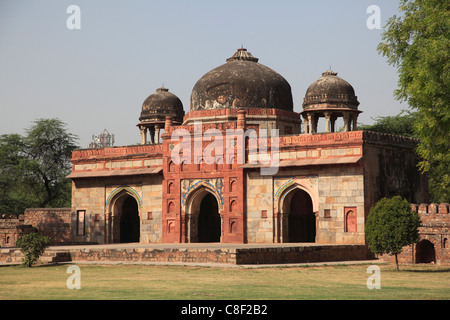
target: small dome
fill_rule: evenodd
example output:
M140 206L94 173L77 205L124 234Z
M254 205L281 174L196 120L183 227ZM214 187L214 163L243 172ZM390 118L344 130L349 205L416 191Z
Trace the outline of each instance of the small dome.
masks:
M359 103L355 94L354 88L346 81L339 77L337 77L337 73L330 70L323 72L321 77L310 85L306 92L303 104L303 109L313 108L317 105L326 103L329 107L346 108L357 109Z
M144 102L142 106L142 111L139 120L142 122L164 122L166 116L173 116L173 121L181 123L185 114L181 100L176 96L168 91L169 89L163 87L156 89L156 92L149 96Z
M293 111L293 102L291 88L289 84L283 77L273 70L259 63L259 59L255 57L245 49L239 49L234 55L226 60L226 63L212 70L203 76L196 84L193 89L191 97L191 111L198 110L224 109L231 108L265 108L269 109L273 108Z

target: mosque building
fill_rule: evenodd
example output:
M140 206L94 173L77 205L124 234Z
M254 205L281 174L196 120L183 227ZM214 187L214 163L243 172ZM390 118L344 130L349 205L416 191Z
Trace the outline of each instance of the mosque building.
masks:
M160 87L143 102L139 118L140 145L74 150L72 160L72 172L68 178L72 179L71 241L79 243L233 243L242 244L305 243L359 245L365 244L364 227L371 207L381 198L400 195L412 203L427 202L426 178L417 171L416 140L405 137L357 130L357 120L360 113L358 99L352 86L329 69L307 88L300 114L295 112L290 84L277 72L262 64L248 50L241 48L221 65L205 74L193 87L189 112L185 114L181 100L166 88ZM342 129L337 126L337 118L344 123Z

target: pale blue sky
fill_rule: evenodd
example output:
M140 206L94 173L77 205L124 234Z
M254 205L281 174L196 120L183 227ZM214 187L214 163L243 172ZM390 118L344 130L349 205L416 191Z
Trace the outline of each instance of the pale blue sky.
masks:
M143 100L163 84L182 100L186 112L189 112L191 91L197 80L210 70L222 64L243 44L260 62L281 74L291 84L296 112L301 110L301 104L308 86L330 67L355 88L362 112L358 122L369 124L378 116L396 115L407 106L393 99L393 92L397 86L397 73L376 50L383 30L371 30L366 27L367 7L374 4L380 6L382 27L390 16L398 13L398 1L386 0L291 0L266 1L262 0L184 0L161 1L61 0L0 0L0 134L20 133L36 119L56 117L67 123L69 131L79 136L81 147L87 147L93 134L100 134L105 128L116 135L116 145L128 145L140 142L137 126ZM81 8L81 30L70 30L66 27L67 7L74 4Z

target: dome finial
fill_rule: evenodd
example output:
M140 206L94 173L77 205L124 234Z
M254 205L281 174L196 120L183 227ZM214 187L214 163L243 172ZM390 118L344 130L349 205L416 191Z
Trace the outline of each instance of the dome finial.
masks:
M164 82L161 87L156 89L156 92L167 92L170 90L166 88L165 89Z
M231 57L226 60L227 62L236 61L248 61L257 62L260 60L252 55L251 53L246 50L248 49L243 48L243 46L242 44L242 48L238 49L236 53Z
M338 73L335 72L331 70L331 66L330 65L330 69L325 71L325 72L322 73L322 76L337 76Z

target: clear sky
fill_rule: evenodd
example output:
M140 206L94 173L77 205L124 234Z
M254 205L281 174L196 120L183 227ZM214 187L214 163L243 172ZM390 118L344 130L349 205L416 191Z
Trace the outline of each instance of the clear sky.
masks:
M69 131L79 136L80 147L87 147L93 134L98 135L105 129L116 136L115 145L131 145L141 141L137 125L143 101L162 84L182 100L186 113L189 112L191 91L195 84L205 73L222 64L242 45L265 65L280 73L291 84L296 112L300 111L304 95L309 85L330 67L355 88L363 112L357 122L373 124L373 118L397 114L407 107L394 99L393 92L397 86L397 71L375 50L381 39L382 29L368 29L365 22L372 15L365 11L371 4L380 7L382 28L390 16L398 13L398 1L388 0L227 0L167 0L161 1L119 0L0 0L0 134L24 132L37 118L58 118L66 123ZM70 15L66 11L70 5L78 5L81 10L80 30L70 30L65 24Z

